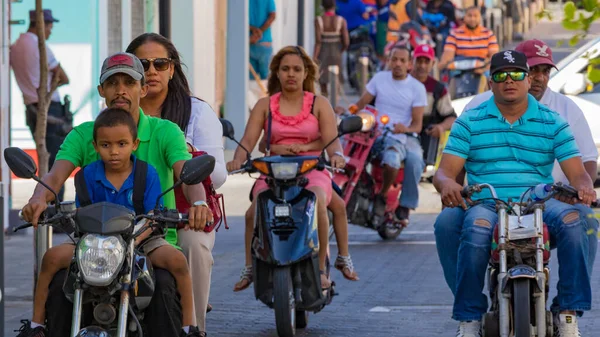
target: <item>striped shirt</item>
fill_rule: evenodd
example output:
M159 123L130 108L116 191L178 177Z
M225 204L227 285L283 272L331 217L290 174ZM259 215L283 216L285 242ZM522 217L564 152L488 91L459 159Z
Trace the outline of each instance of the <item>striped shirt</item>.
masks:
M454 155L466 159L465 167L469 184L489 183L494 187L500 199L517 198L528 188L540 183L553 183L552 172L554 160L563 161L580 155L573 135L566 121L555 112L540 103L532 96L528 94L528 108L524 115L510 125L498 110L493 98L473 109L463 113L454 123L444 153ZM473 199L490 197L489 190L484 190L480 195L476 195Z
M490 57L499 51L499 47L494 33L490 29L480 26L473 31L463 25L453 30L452 29L446 40L444 50L455 51L455 56L470 57L475 57L484 60Z

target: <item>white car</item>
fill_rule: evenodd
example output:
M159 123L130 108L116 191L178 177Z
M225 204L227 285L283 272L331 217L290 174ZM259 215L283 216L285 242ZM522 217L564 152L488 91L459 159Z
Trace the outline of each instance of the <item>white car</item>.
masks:
M556 64L558 70L553 69L550 75L548 86L551 90L565 94L576 103L583 112L590 127L595 144L600 153L600 83L593 84L587 80L587 68L589 64L589 60L600 56L600 37L592 40ZM459 116L473 97L473 96L457 99L452 101L452 105ZM600 174L600 157L598 163Z

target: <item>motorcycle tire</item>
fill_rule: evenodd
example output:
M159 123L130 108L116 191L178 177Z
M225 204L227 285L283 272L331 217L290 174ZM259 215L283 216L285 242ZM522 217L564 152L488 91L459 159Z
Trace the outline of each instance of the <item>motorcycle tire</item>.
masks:
M404 228L403 226L398 226L391 224L389 220L385 220L377 229L378 233L383 240L394 240L400 235Z
M497 312L488 312L483 316L482 337L499 337L500 333L499 324L499 318Z
M283 337L291 337L295 336L296 328L296 319L295 298L293 288L291 272L289 267L278 267L273 270L273 291L274 303L273 308L275 312L275 318L278 336Z
M308 317L309 313L307 311L303 310L296 310L296 328L299 329L303 329L307 327L308 323Z
M531 314L530 303L531 305L530 283L529 279L513 279L513 292L512 296L513 302L513 311L512 316L514 323L514 337L530 337L531 329Z

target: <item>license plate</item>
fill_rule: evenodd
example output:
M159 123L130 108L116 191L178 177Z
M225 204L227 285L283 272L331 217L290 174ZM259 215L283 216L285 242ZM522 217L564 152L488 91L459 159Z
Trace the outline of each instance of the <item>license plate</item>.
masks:
M520 222L518 216L509 216L509 221L508 240L516 240L537 237L537 231L535 227L534 218L534 214L530 214L520 217Z

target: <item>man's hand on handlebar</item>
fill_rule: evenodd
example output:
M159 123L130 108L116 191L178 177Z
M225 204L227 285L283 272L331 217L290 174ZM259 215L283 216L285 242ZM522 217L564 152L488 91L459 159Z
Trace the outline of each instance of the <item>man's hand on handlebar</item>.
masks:
M462 191L464 187L452 180L449 180L442 185L441 194L441 200L443 205L447 207L455 207L460 206L464 209L467 209L467 205L461 195L461 191Z
M23 220L31 223L35 229L37 228L39 219L42 214L48 207L46 200L42 198L33 198L29 200L28 204L26 204L22 210Z
M595 190L590 186L584 185L580 185L582 186L572 186L577 189L578 193L578 197L577 199L573 198L565 198L568 199L572 199L573 202L565 201L561 200L563 199L558 199L560 200L567 203L573 204L579 202L588 206L597 199L597 196Z

